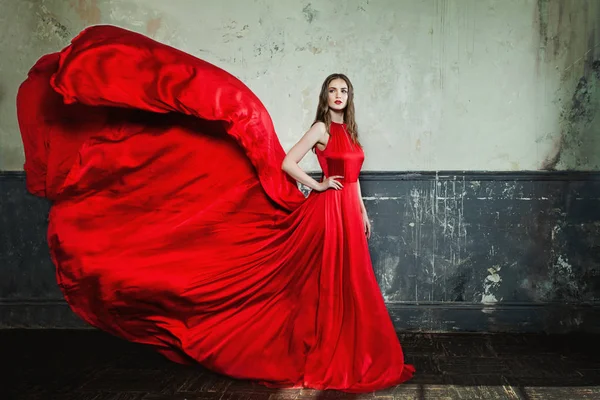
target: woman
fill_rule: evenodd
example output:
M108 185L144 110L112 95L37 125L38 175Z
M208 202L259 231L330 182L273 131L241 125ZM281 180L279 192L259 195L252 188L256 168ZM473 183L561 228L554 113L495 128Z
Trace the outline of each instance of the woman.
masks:
M326 354L327 359L335 361L328 374L342 374L356 380L355 384L360 387L359 381L400 382L408 378L415 370L411 365L402 366L402 351L378 288L373 272L366 239L370 237L371 227L360 189L359 173L365 157L358 137L354 106L354 89L348 77L343 74L332 74L326 78L321 87L315 121L298 143L291 148L282 163L282 169L296 180L313 189L311 196L322 198L314 206L323 208L324 231L323 268L330 272L330 280L321 280L321 286L324 293L329 288L335 288L325 297L336 312L328 316L330 322L320 321L325 325L330 347L336 349L337 354ZM298 166L303 157L314 148L324 175L322 182L315 181Z
M329 176L321 182L316 181L299 168L298 164L310 149L318 148L319 162L324 172L329 170L324 153L328 143L331 129L335 131L343 130L341 136L349 138L351 143L347 154L355 154L352 159L337 166L342 174L346 167L353 167L353 174L360 170L364 158L361 146L359 142L356 123L354 118L353 87L348 77L343 74L331 74L322 84L316 116L315 120L311 128L285 157L281 168L296 180L316 191L321 192L328 189L340 190L345 186L337 180L344 179L344 176L338 175ZM354 179L360 207L365 234L370 238L371 226L362 197L358 177L349 180L345 179L345 183L353 183Z
M360 392L380 389L409 379L414 369L404 365L402 351L372 272L360 215L361 205L357 179L363 152L345 133L355 134L354 126L340 124L343 113L351 123L351 88L333 87L339 93L323 120L334 118L327 136L319 123L286 158L268 114L259 99L238 79L209 63L125 29L100 25L86 28L61 52L44 56L31 69L17 96L17 111L26 158L24 167L29 192L52 200L47 237L59 287L72 310L88 324L128 340L149 345L174 362L199 365L236 378L255 380L275 387L305 387ZM313 182L290 163L314 145L328 177L323 186ZM314 189L336 188L304 197L282 166Z

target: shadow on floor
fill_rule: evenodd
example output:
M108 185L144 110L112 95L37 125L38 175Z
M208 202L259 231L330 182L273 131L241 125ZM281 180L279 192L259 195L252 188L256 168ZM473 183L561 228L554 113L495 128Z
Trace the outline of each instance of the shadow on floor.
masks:
M600 353L595 345L600 337L596 335L574 335L552 336L539 335L427 334L400 334L407 362L415 365L418 371L412 380L402 385L375 393L353 395L334 391L296 390L274 390L254 383L230 379L201 368L174 364L148 348L126 342L95 330L1 330L0 335L0 356L9 372L4 374L5 383L0 386L0 399L146 400L247 399L267 400L395 398L402 399L573 399L600 398Z

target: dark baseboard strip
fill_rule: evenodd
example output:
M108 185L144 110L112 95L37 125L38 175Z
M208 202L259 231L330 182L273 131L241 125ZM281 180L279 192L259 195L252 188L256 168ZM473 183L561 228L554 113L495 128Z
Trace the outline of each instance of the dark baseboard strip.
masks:
M577 304L541 303L536 304L526 303L474 304L441 303L421 304L406 304L390 303L388 308L395 327L398 331L433 332L475 332L498 333L538 333L555 334L578 333L600 333L600 303L586 305Z
M16 300L0 300L0 329L90 329L92 327L75 315L65 301L59 300Z
M574 304L543 303L534 305L529 303L514 303L490 305L473 303L387 303L388 309L396 330L400 332L463 333L537 333L556 334L579 333L600 333L600 303L586 305ZM0 300L0 329L92 329L89 325L76 316L70 309L66 302L59 300L13 299Z

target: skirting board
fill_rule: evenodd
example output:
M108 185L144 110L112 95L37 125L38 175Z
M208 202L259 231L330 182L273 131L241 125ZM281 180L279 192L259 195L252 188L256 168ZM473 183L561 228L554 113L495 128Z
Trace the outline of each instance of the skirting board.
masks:
M429 332L433 333L448 332L511 333L539 333L556 334L581 332L590 333L600 333L600 304L575 305L552 303L536 304L496 304L492 305L455 303L400 303L387 303L388 309L396 330L400 332ZM42 301L28 300L0 300L0 329L88 329L92 328L73 313L66 302L57 300Z

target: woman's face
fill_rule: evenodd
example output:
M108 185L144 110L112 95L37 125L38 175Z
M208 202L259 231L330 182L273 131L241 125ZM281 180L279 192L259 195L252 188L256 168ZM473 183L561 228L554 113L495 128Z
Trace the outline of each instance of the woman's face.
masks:
M338 78L331 81L328 88L328 104L329 108L336 111L340 111L344 110L347 105L348 97L348 86L344 80Z

